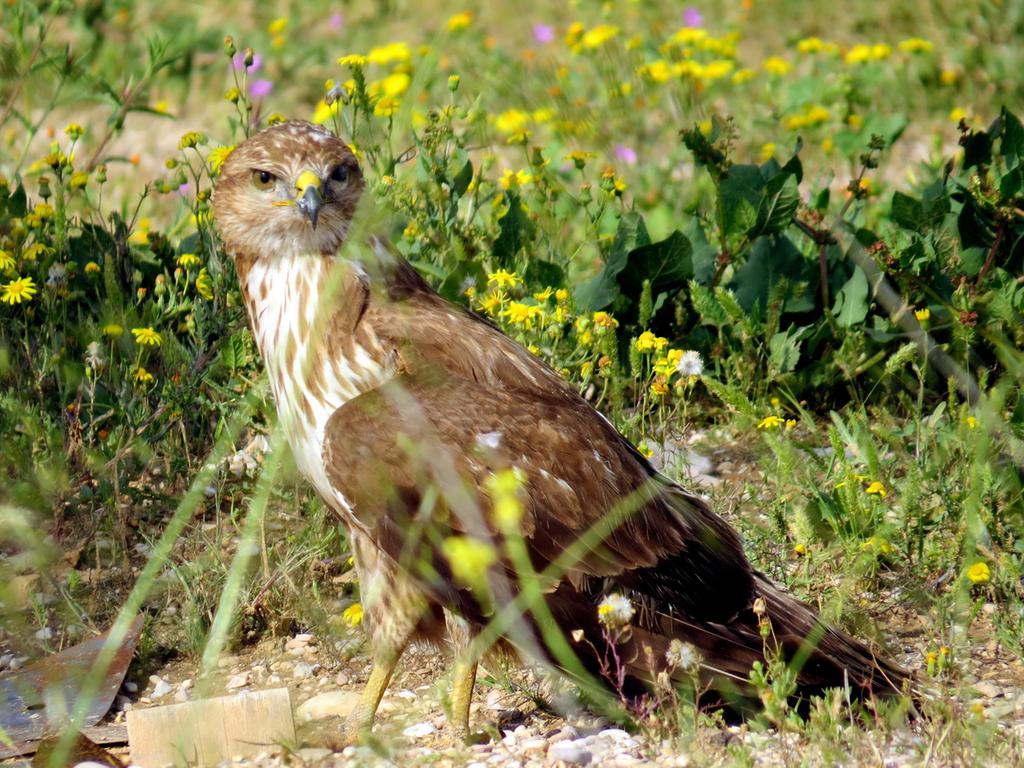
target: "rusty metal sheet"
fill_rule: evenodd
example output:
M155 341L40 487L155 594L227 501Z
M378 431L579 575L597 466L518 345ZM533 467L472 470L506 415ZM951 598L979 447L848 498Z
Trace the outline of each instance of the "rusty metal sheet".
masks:
M65 714L74 708L81 685L94 663L108 636L109 632L39 660L21 670L0 677L0 726L14 742L38 740L60 728ZM97 692L91 702L83 723L83 728L93 726L107 713L120 687L132 658L143 628L143 618L139 615L129 627L123 642L117 650ZM47 713L47 703L57 706L61 711Z

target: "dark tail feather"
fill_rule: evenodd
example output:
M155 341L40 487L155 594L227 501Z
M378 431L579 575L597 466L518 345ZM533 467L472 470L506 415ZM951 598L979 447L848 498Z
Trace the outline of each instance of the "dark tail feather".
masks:
M828 688L850 688L854 698L865 699L915 691L911 675L858 640L824 624L810 607L774 586L760 574L756 574L754 584L755 603L727 623L691 622L684 617L661 614L646 627L638 627L631 642L638 650L647 645L653 653L633 653L630 674L650 679L649 663L644 659L652 657L662 661L672 639L690 643L700 651L704 676L723 696L726 701L751 697L754 693L749 681L749 674L755 661L764 662L765 641L760 632L760 618L755 612L758 597L763 599L764 617L772 623L768 646L776 645L786 662L798 669L797 696L803 698L823 693Z

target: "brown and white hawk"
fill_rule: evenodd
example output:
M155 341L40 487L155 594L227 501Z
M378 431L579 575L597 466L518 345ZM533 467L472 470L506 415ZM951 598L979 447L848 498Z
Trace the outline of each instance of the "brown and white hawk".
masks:
M288 122L270 128L241 144L223 164L214 197L216 222L226 250L234 257L252 329L266 366L280 417L299 467L349 528L375 666L349 726L351 737L368 727L402 651L413 638L442 642L450 634L462 649L510 605L527 605L514 622L505 622L496 641L635 697L657 671L673 638L699 649L704 679L715 686L749 694L748 673L765 649L759 626L766 615L785 656L802 660L797 682L803 695L847 684L858 697L899 690L908 676L854 639L821 624L812 609L778 589L748 564L738 535L700 499L658 473L616 429L555 372L484 319L439 297L411 266L374 238L342 249L365 185L358 164L345 142L312 123ZM622 680L601 679L609 648L596 608L600 598L620 592L637 608L632 630L617 650L626 674ZM490 480L509 467L520 472L522 515L513 528L495 516ZM476 659L458 660L452 698L456 728L466 733ZM461 565L450 558L485 551L483 587L454 577ZM518 551L542 579L523 580ZM451 539L473 542L471 549L445 547ZM544 605L522 600L532 589Z

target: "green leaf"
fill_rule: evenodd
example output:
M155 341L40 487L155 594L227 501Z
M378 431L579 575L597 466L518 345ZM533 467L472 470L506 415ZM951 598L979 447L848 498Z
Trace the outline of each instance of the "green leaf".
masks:
M844 285L837 295L834 306L832 310L838 324L842 327L849 327L862 323L867 315L869 304L869 286L867 278L863 271L858 268Z
M704 285L709 285L713 278L718 250L709 242L699 219L693 217L682 230L691 244L693 275L694 279Z
M1001 119L1003 127L1000 148L1000 155L1007 160L1012 159L1019 164L1024 156L1024 126L1018 118L1004 106L1001 113Z
M523 277L524 283L529 286L546 287L562 287L566 281L564 270L558 264L540 259L531 259L524 272Z
M773 235L784 231L791 223L800 201L796 176L789 173L782 172L767 182L759 204L756 223L750 235Z
M963 274L969 277L976 277L984 263L987 253L986 248L977 247L965 248L960 253L960 267Z
M463 196L472 180L474 171L471 160L467 160L455 177L452 181L451 192L452 197L459 198Z
M808 261L786 236L760 238L755 243L748 259L737 272L729 286L734 292L737 300L745 312L752 312L755 306L767 307L768 297L772 288L778 281L784 279L795 288L799 283L804 285L803 293L789 297L784 310L791 312L807 311L813 308L813 299L805 286L817 276L817 266Z
M797 329L792 328L776 333L769 341L769 359L772 366L780 373L784 373L794 370L800 358L801 353L800 349L805 331L809 330L809 327Z
M508 210L499 220L499 235L493 245L493 254L502 268L511 268L518 253L529 245L534 235L535 226L523 208L519 195L511 191L507 193Z
M630 252L627 258L627 266L619 273L617 281L622 293L630 297L639 296L644 281L648 279L651 283L652 296L657 296L661 293L677 290L693 277L692 250L689 240L677 229L664 240L639 247Z
M901 192L896 191L893 196L891 207L891 216L895 223L904 228L918 232L924 219L923 207L920 201Z
M643 218L639 213L631 211L623 214L620 218L610 253L601 272L574 292L575 301L578 306L588 311L595 311L605 309L613 304L620 294L617 278L626 265L629 253L636 248L650 243L650 237Z
M741 165L732 165L727 175L720 181L719 191L722 221L726 237L734 238L746 235L758 223L758 213L763 193L764 181L759 167L755 165Z

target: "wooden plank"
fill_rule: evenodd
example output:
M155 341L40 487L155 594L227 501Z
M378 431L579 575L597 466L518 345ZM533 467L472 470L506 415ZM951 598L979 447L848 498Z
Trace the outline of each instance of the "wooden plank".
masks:
M125 725L100 725L81 729L82 733L95 743L101 745L121 745L128 743L128 732ZM30 741L16 745L14 749L0 745L0 760L8 759L12 757L32 755L37 751L39 741ZM10 768L6 764L3 768Z
M127 729L132 764L146 768L161 768L167 765L212 765L237 756L250 756L277 751L279 744L296 740L289 690L281 689L245 692L235 695L142 709L132 709L127 714Z

